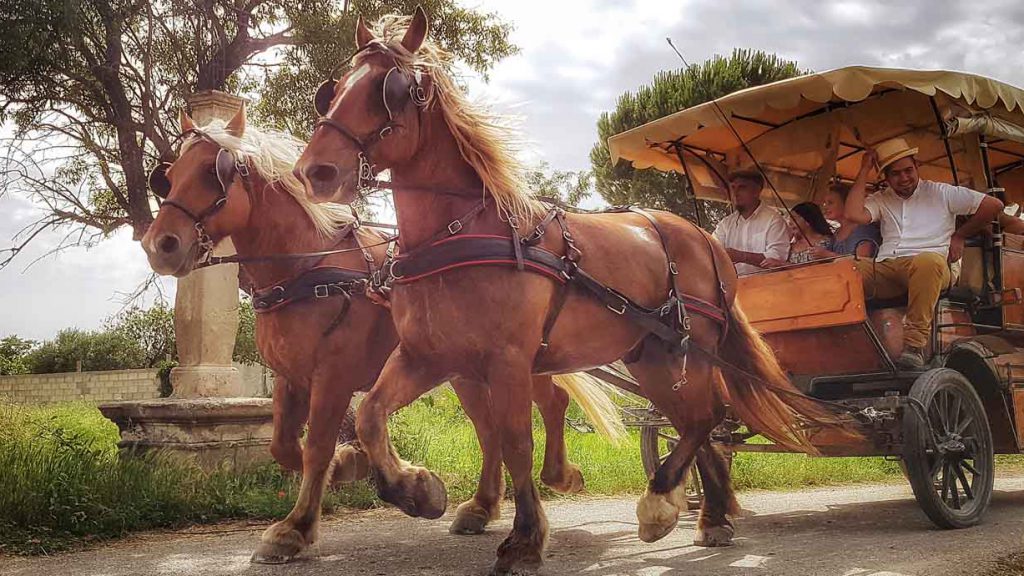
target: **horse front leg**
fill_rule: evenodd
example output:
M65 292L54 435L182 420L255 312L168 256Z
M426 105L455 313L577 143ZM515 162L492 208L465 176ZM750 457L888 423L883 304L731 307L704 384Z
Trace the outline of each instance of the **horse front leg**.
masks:
M548 534L548 523L540 501L539 493L532 477L532 457L533 449L531 403L532 386L530 378L530 366L521 358L509 358L507 362L490 366L488 373L495 422L500 432L503 458L514 485L516 510L512 531L499 547L492 574L501 576L535 570L541 565Z
M275 382L273 393L273 435L270 450L275 461L286 470L301 472L303 465L303 454L300 440L303 428L309 416L309 407L310 393L308 388L301 388L292 381L278 376Z
M731 483L729 466L724 456L715 446L708 442L701 446L697 453L696 462L701 477L704 493L694 544L700 546L714 547L731 545L735 530L727 515L736 515L740 510Z
M565 417L570 401L569 394L559 386L555 385L551 376L533 376L533 399L542 417L545 428L545 453L540 478L543 483L557 492L565 494L576 494L584 488L584 478L579 468L568 460L565 439Z
M287 517L268 528L261 537L261 541L252 557L252 561L257 563L278 564L287 562L316 541L320 517L322 498L336 449L339 430L352 398L352 390L339 391L328 379L314 377L312 388L307 440L303 453L302 480L296 503Z
M449 529L452 534L466 535L483 533L487 524L500 518L500 505L505 489L502 471L501 438L492 417L492 410L489 391L483 383L471 382L459 378L451 380L452 385L467 415L473 423L482 452L482 466L480 479L475 496L457 507L456 516Z
M444 514L447 504L447 493L443 482L434 474L425 468L412 465L400 459L390 441L388 433L387 419L390 414L410 403L438 385L441 379L425 370L407 357L400 344L387 361L377 382L363 400L357 413L356 430L361 445L369 461L370 470L376 484L378 494L381 499L394 505L410 516L435 519Z

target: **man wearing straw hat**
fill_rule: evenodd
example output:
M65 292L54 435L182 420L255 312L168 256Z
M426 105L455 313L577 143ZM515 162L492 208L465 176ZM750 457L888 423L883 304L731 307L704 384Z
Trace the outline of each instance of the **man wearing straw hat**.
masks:
M906 295L908 299L904 335L904 350L898 362L901 368L922 370L926 364L925 353L936 303L940 294L950 283L949 263L959 260L963 252L965 239L974 235L995 219L1004 207L998 199L967 188L921 179L918 174L917 147L911 147L903 138L894 138L883 142L863 155L860 171L852 187L845 207L846 217L857 224L881 222L882 244L874 261L858 261L857 266L864 280L865 293L868 298L894 298ZM868 176L875 164L889 187L870 196L865 196ZM960 228L956 228L956 216L972 215Z

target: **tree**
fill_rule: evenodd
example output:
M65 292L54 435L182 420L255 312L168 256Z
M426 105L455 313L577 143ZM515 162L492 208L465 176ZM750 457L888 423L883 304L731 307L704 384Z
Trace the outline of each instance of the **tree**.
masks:
M172 359L176 357L173 309L160 302L145 310L136 306L131 307L108 319L105 323L105 330L123 335L127 339L139 344L144 352L144 367L155 367L162 361Z
M245 298L240 302L239 315L239 325L236 335L233 356L234 361L245 364L264 364L257 347L255 330L256 318L251 299Z
M593 147L590 154L596 191L610 204L635 204L668 210L692 220L697 220L692 195L685 191L685 179L681 174L661 172L653 169L635 170L626 162L611 165L607 143L608 137L673 113L714 99L735 91L804 74L796 63L762 51L736 49L729 58L718 55L702 63L684 69L658 72L650 85L641 86L636 92L628 92L620 96L614 111L602 113L598 121L598 141ZM724 216L724 210L710 202L701 201L702 220L707 224Z
M354 51L354 31L357 12L372 19L386 12L410 13L420 3L432 18L432 36L475 70L484 73L498 60L517 50L506 38L511 27L492 14L461 8L452 0L353 0L351 12L332 0L0 0L0 26L5 36L0 46L0 122L14 121L15 134L0 143L0 195L12 192L29 197L43 209L43 216L22 231L0 262L3 266L42 231L57 228L67 233L61 247L97 241L128 224L138 240L153 218L146 187L146 169L161 160L173 160L176 148L176 112L189 94L210 88L253 95L256 116L276 126L306 135L313 123L310 99L317 84Z
M0 375L15 375L29 373L29 367L26 361L26 355L35 345L34 341L21 338L15 335L11 335L0 340Z
M555 198L571 205L576 205L589 196L592 183L591 173L587 171L563 171L552 169L545 160L528 170L526 175L527 187L538 196Z
M32 373L55 373L76 371L81 361L81 371L117 370L139 368L145 367L145 351L139 343L132 340L123 334L112 331L85 331L77 329L66 329L59 332L54 340L45 342L27 355L26 362Z

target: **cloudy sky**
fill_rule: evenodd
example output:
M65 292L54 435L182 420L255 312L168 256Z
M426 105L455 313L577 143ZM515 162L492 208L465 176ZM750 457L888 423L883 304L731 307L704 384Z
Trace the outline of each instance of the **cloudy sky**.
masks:
M502 111L519 115L533 158L544 159L557 169L576 170L589 168L588 154L596 136L595 123L600 113L613 107L618 95L649 81L657 71L678 67L680 62L664 41L669 36L691 64L739 47L766 50L796 61L803 67L820 71L853 64L970 71L1024 86L1024 3L1019 0L992 0L982 3L929 0L879 1L723 0L590 0L466 0L465 5L495 12L516 25L512 40L521 47L521 53L498 64L488 84L469 82L475 93L496 103ZM59 237L47 236L0 274L0 336L15 334L38 339L51 337L60 327L94 328L122 307L123 293L132 291L149 275L144 255L126 231L91 249L73 249L25 268L34 258L52 247ZM0 246L33 217L32 205L9 196L0 201ZM166 293L173 294L173 280L163 283Z

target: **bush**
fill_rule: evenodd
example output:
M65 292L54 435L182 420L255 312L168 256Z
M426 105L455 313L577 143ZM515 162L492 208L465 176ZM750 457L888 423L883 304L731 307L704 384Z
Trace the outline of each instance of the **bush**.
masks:
M0 406L0 487L0 552L41 553L67 548L75 543L124 535L132 531L160 527L174 527L231 518L282 519L295 503L299 485L297 477L283 472L272 462L247 470L206 472L181 458L153 453L142 456L120 455L116 445L119 438L118 429L94 408L80 403L50 407ZM328 494L324 502L328 512L339 506L368 506L374 502L368 488L362 484Z
M26 357L26 363L32 373L55 373L76 371L79 360L83 371L117 370L147 367L144 350L140 344L126 335L115 331L105 331L97 332L74 329L66 329L59 332L54 340L48 341L30 352Z
M29 373L29 368L25 358L27 354L35 344L35 341L20 338L14 335L11 335L0 340L0 375L15 375Z

